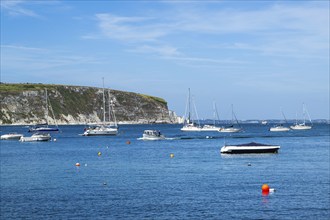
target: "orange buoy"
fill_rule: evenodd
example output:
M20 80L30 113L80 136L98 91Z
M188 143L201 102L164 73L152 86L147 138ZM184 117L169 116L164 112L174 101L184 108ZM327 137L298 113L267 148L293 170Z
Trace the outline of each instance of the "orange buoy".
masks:
M269 193L270 187L269 188L268 184L263 184L262 187L262 192L265 193Z
M75 166L79 167L80 165L80 163L76 163Z
M126 140L126 144L128 144L128 145L132 143L128 140L127 142Z

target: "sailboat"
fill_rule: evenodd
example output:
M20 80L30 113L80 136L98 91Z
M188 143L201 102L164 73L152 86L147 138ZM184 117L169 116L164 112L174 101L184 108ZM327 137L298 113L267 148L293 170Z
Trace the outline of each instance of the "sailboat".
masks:
M242 130L241 126L240 126L238 121L235 113L233 109L233 105L231 105L232 111L232 124L230 126L226 127L220 129L219 132L233 133L240 132ZM234 120L240 127L239 128L235 127L234 126Z
M211 125L207 124L202 127L201 131L220 131L221 128L217 126L216 125L216 120L220 121L219 120L219 117L215 101L213 104L214 116L214 121L213 125Z
M185 118L183 128L182 126L181 131L201 131L202 128L201 127L198 121L198 125L192 120L191 113L191 104L190 87L188 90L188 99L187 103L186 108ZM197 113L196 106L194 104L196 115L198 118ZM188 110L188 116L186 119L187 112Z
M34 126L29 128L29 132L55 132L59 131L58 125L57 125L55 117L51 104L48 99L47 89L45 89L45 105L46 103L45 117L46 123L42 124L38 124ZM49 115L49 109L50 109L55 122L55 127L49 127L49 123L48 119Z
M83 134L85 136L100 136L117 135L118 133L118 127L115 116L114 109L114 104L112 99L111 101L110 91L108 91L109 111L109 121L110 122L106 123L105 104L105 95L104 82L104 78L103 80L103 123L99 124L95 126L91 126L86 129L85 130ZM111 121L111 117L112 115L114 121L112 124Z
M283 132L288 131L291 129L282 125L284 124L277 124L279 125L275 125L275 126L270 128L269 130L273 132ZM282 110L281 109L282 115L284 118L286 123L288 123L286 118Z
M290 126L291 129L296 130L308 130L312 128L312 123L310 116L306 108L304 102L303 104L303 123L298 124L298 120L296 118L296 123L292 126ZM311 125L306 125L306 115L307 115L311 124Z

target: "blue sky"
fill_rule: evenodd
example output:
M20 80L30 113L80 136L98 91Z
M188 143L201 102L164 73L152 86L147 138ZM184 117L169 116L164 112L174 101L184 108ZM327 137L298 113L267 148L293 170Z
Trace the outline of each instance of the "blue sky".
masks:
M231 104L233 104L238 119L282 119L281 107L287 118L294 119L302 115L302 103L305 103L312 119L322 118L329 119L329 1L86 1L63 1L1 0L1 81L11 83L19 82L60 84L102 87L102 77L105 77L105 85L110 88L162 97L168 101L169 108L179 115L184 115L188 88L191 88L199 116L205 118L213 118L212 102L216 102L221 119L231 119Z

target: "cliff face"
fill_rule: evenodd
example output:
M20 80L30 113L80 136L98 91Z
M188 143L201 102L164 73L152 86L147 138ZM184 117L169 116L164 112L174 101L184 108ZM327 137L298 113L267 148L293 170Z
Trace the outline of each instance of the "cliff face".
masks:
M0 115L0 124L33 124L46 122L45 116L47 111L46 98L46 88L48 95L48 119L49 123L54 124L53 111L57 124L74 124L97 123L103 120L103 89L91 87L68 86L60 85L26 84L0 84L0 91L1 108ZM176 120L171 118L169 112L166 101L160 98L151 96L115 90L111 90L110 95L110 100L112 100L117 121L123 123L172 123ZM107 89L105 90L106 104L106 120L108 120L109 114L108 108L109 94Z

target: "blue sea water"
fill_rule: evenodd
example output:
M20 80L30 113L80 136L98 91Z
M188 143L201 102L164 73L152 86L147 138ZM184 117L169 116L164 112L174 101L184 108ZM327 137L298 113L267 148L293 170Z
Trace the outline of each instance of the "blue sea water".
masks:
M254 124L244 125L244 132L233 134L196 132L198 133L180 132L180 125L121 125L119 136L107 137L89 137L79 136L83 131L84 126L61 126L61 133L53 134L53 141L33 143L13 141L1 141L1 219L330 219L330 126L325 124L316 124L311 131L268 132L269 126ZM278 154L220 155L220 149L224 143L233 144L247 143L252 141L270 144L279 144L281 148ZM169 139L160 141L145 141L137 140L145 129L159 129ZM29 135L26 127L16 126L1 126L1 134L16 131ZM277 191L268 195L262 195L261 186L266 183ZM81 163L78 168L75 163Z

